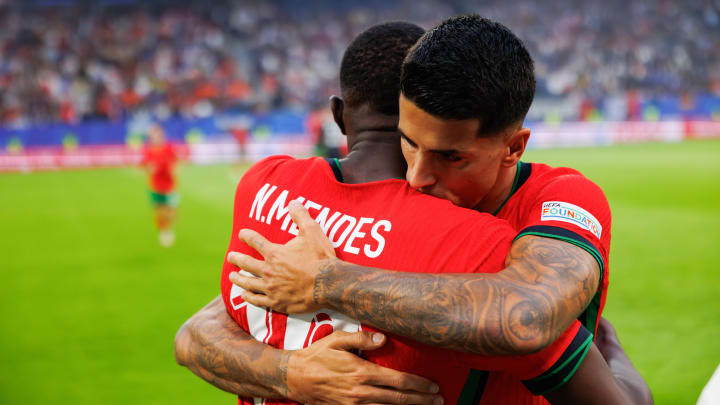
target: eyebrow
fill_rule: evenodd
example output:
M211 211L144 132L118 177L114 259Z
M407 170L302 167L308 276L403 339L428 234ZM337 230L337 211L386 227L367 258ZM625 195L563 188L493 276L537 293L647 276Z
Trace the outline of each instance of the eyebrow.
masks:
M431 149L430 152L438 154L447 155L459 154L461 152L455 149ZM411 139L399 128L397 130L402 138L406 140L411 146L416 147L417 147L417 144Z

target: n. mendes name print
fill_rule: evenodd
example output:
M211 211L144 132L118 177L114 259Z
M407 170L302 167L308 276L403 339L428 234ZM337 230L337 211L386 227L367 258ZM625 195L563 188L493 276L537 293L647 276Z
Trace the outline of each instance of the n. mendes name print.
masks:
M288 206L289 202L294 200L303 204L310 214L321 227L330 240L334 248L342 247L343 251L357 255L363 255L369 258L376 258L381 255L385 247L386 241L385 236L392 230L392 224L389 220L361 216L357 217L343 213L321 203L309 200L302 196L290 197L290 192L266 182L257 192L249 212L249 218L270 225L274 223L279 225L280 229L293 235L298 235L298 229L289 214Z

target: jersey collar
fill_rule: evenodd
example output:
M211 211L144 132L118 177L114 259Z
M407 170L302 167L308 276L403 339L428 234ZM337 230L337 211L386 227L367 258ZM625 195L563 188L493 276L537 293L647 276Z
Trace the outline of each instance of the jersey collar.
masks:
M511 190L509 194L492 215L497 215L507 202L515 193L527 180L530 176L532 167L532 164L518 161L515 176Z

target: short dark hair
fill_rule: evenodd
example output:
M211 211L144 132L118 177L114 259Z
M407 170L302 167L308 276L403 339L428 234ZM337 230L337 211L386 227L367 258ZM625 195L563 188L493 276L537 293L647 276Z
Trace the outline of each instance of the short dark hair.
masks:
M503 25L477 15L472 14L457 16L446 20L426 33L409 52L402 66L401 91L404 96L425 112L442 119L480 119L479 136L492 135L514 123L523 120L534 98L535 84L533 61L521 40Z
M345 104L352 107L356 107L367 104L378 112L389 115L397 115L400 84L401 67L408 50L423 35L424 30L416 25L404 22L388 22L373 26L358 35L347 48L342 59L340 70L340 85Z

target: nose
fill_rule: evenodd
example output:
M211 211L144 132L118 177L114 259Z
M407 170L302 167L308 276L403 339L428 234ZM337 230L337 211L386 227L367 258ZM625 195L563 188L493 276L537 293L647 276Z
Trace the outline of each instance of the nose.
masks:
M415 189L424 189L426 190L437 182L432 163L427 157L416 157L412 163L408 163L407 179L411 187Z

